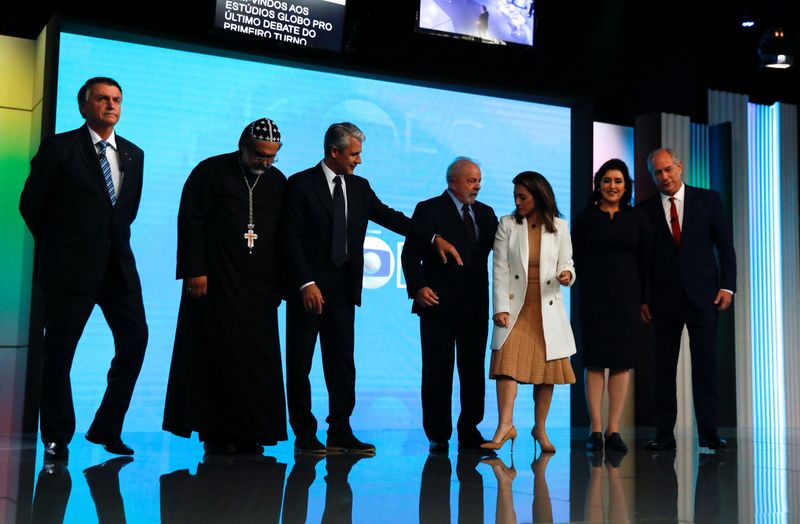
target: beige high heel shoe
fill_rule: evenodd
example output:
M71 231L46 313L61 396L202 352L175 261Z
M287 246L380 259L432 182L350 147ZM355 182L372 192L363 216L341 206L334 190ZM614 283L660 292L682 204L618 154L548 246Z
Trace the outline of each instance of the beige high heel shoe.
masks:
M514 441L517 435L516 428L513 425L505 434L502 438L500 442L496 442L492 441L480 445L481 449L495 450L499 450L504 445L507 440L511 439L511 451L513 454Z
M534 426L531 432L535 442L534 454L536 449L536 443L540 447L543 453L556 453L556 448L551 444L553 443L544 444L541 440L537 433L537 428Z

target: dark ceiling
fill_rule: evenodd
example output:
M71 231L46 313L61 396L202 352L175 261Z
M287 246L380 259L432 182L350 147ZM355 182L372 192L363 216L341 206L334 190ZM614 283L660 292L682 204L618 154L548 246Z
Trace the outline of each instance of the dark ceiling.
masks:
M688 114L697 122L705 119L705 91L709 88L748 93L753 101L800 103L800 63L788 70L767 70L758 68L757 44L766 29L779 24L796 45L800 31L800 0L663 1L633 0L586 1L570 0L536 0L537 20L535 47L494 46L421 34L414 31L417 0L348 0L348 18L344 52L338 55L295 48L247 48L208 34L214 0L186 1L148 0L108 3L56 0L42 1L2 0L1 34L34 39L54 12L99 24L214 45L240 48L272 56L300 58L350 68L468 85L482 88L585 97L592 101L595 120L631 125L635 116L655 111ZM756 22L754 29L741 28L741 20L748 13Z

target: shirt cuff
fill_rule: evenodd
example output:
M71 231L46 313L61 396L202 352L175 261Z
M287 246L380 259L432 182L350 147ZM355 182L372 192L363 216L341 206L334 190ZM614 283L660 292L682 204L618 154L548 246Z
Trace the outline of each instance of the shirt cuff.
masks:
M722 288L721 287L720 291L724 291L724 292L728 293L733 296L734 294L735 293L731 290L726 289Z
M313 280L302 285L299 289L299 291L301 291L307 287L316 283Z

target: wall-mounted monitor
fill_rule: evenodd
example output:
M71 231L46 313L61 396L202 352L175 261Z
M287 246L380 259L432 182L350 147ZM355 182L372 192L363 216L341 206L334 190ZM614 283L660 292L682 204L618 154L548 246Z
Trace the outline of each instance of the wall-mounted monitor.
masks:
M216 0L216 7L214 19L214 31L225 35L255 41L313 47L336 51L341 51L347 0Z
M417 29L422 32L463 39L498 44L516 44L532 46L534 41L535 14L534 0L419 0L419 8L417 16Z

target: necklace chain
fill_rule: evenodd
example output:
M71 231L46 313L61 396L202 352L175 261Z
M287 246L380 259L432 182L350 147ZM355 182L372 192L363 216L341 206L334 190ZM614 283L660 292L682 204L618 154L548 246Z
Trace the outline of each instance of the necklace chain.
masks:
M253 192L260 179L261 173L258 174L254 182L251 186L244 171L240 163L240 168L242 171L243 177L248 190L248 222L247 226L249 230L254 228L254 221L253 214L254 216L253 205Z

